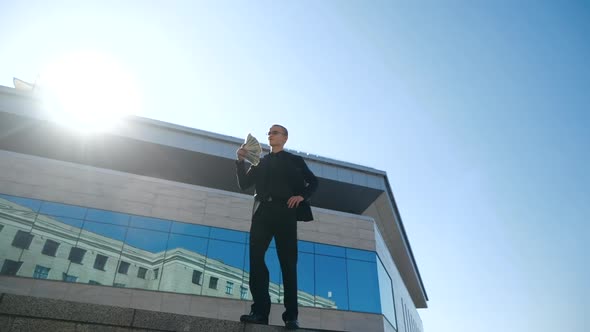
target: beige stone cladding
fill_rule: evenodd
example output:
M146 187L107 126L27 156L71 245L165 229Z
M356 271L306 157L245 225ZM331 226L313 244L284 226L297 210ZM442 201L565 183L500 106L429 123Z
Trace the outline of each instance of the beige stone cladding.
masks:
M112 211L243 231L249 231L253 198L249 195L236 193L99 168L5 151L0 151L0 193ZM367 250L375 250L374 222L371 217L350 214L319 208L313 208L315 221L299 224L298 238L302 240Z

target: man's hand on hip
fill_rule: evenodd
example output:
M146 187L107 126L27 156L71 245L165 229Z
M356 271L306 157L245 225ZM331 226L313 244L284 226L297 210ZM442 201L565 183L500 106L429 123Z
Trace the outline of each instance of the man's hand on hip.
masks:
M287 202L289 208L291 208L298 207L298 206L304 199L303 197L298 195L298 196L291 196Z

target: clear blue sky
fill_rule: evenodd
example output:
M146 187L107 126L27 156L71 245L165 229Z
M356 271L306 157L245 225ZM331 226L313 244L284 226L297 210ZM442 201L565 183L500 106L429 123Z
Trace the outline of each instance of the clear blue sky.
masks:
M239 137L251 132L262 140L271 123L283 123L290 131L289 148L373 167L387 172L430 299L428 310L419 310L426 331L588 331L590 303L590 109L590 1L357 1L99 1L56 1L2 1L0 16L0 85L12 86L12 76L32 81L52 59L80 49L91 49L113 55L137 79L143 100L142 116Z

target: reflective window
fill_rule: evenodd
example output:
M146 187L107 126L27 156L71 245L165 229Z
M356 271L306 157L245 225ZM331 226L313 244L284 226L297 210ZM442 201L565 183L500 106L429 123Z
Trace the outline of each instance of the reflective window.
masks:
M241 284L244 266L245 244L241 243L210 239L208 248L206 262L204 270L205 280L209 279L209 288L204 288L201 290L203 295L226 297L225 288L218 287L218 282L222 282L224 286L227 281L237 284Z
M109 211L0 195L0 216L22 224L13 226L3 225L2 234L9 234L0 251L4 253L1 273L13 275L26 272L26 277L60 279L65 281L213 296L241 299L251 299L249 288L249 234L246 232L114 212ZM395 312L392 283L375 252L298 240L298 301L300 305L375 313L382 312L395 327ZM270 281L269 289L272 303L283 303L283 283L274 239L265 255ZM47 229L57 229L59 234L47 239ZM21 269L21 256L25 257L27 269ZM43 238L37 248L33 240ZM28 249L25 256L22 249Z
M68 273L62 273L62 280L68 282L76 282L78 278L77 276L66 274Z
M85 221L83 227L83 231L94 233L90 234L85 233L83 237L90 237L97 246L104 241L108 241L107 238L121 242L125 240L126 233L128 228L126 227L111 225L106 225L101 223L90 221ZM121 245L117 245L114 243L120 250ZM95 236L100 234L100 237Z
M242 243L246 243L246 238L248 233L244 232L213 227L211 229L210 238L215 239L237 242Z
M141 249L153 253L162 253L166 250L168 237L167 233L155 231L144 229L132 228L128 228L125 240L125 247L131 247L125 250Z
M190 259L194 260L198 262L203 262L207 254L207 250L208 240L205 238L176 234L170 234L168 241L168 251L177 250L178 253L182 255L184 259Z
M81 283L88 283L87 277L104 285L111 285L115 277L118 267L118 262L122 252L124 240L128 229L127 227L91 221L85 221L80 237L84 239L84 245L90 249L86 254L87 256L88 267L81 268L81 266L73 264L69 268L68 273L76 275L85 276L77 281ZM93 264L91 269L90 264ZM92 271L89 274L88 270Z
M138 270L138 272L137 277L141 279L146 279L147 269L143 267L139 267Z
M210 233L211 227L199 225L176 222L172 222L171 233L175 233L180 234L197 236L205 238L208 238Z
M379 295L379 283L376 263L354 260L348 260L347 265L348 283L350 310L375 313L381 313L381 308L379 296L367 296L368 294Z
M129 269L130 263L124 261L120 261L118 271L118 273L123 274L127 274Z
M209 282L209 288L212 289L217 289L218 279L217 277L210 277Z
M249 286L248 284L249 278L245 272L243 278L241 286L240 284L241 290L240 295L240 299L247 300L252 300L251 294L249 291Z
M233 289L234 283L230 281L227 281L226 284L226 294L230 295L233 294Z
M5 259L1 270L0 271L0 275L2 275L15 276L18 272L23 262L21 261L16 261L8 259Z
M103 255L97 254L95 258L94 267L93 265L94 269L105 271L105 266L108 259L108 257Z
M37 214L27 207L23 205L35 201L4 195L0 195L0 231L2 231L2 241L0 241L0 260L7 258L17 262L19 261L23 250L28 248L32 242L33 236L30 232L36 218ZM22 205L14 202L20 202L24 204ZM13 249L18 247L18 250Z
M333 304L337 309L348 310L348 294L346 276L347 271L345 259L341 258L320 255L316 255L315 260L315 267L316 277L315 281L316 285L315 296L315 307L321 307L328 306Z
M298 255L298 262L297 266L298 272L298 304L305 306L314 306L314 298L313 298L315 287L314 277L315 275L314 258L314 254L300 252Z
M207 256L207 266L216 267L222 267L225 269L231 267L243 270L244 266L245 245L239 243L216 240L210 240Z
M0 193L0 198L4 199L11 202L18 204L17 209L19 205L21 210L26 210L30 209L34 212L38 212L41 206L42 202L38 200L26 198L12 196L1 194Z
M372 262L376 262L376 253L371 251L356 249L350 248L346 248L346 257L349 259L362 260Z
M82 264L82 261L85 255L86 251L85 249L80 248L76 247L72 247L68 258L72 263Z
M345 257L345 248L343 247L336 246L324 244L315 243L315 253L318 254L331 256L340 257Z
M208 239L200 237L176 234L169 234L168 247L166 253L166 263L159 289L172 292L191 294L201 294L202 276L205 269L206 256L208 244Z
M50 268L39 265L36 265L35 270L33 276L33 278L40 279L47 279L48 277L49 272Z
M172 222L166 220L154 218L138 216L131 216L130 221L130 226L133 227L148 229L165 232L169 232Z
M197 285L201 285L201 283L202 271L194 270L193 269L192 283Z
M14 237L12 242L12 246L23 249L28 249L32 241L33 237L33 235L29 232L25 232L21 230L18 230Z
M47 239L42 250L42 254L55 257L57 250L60 244L59 242L54 241L50 239Z
M169 274L174 275L173 270L168 270L163 267L163 263L166 259L166 251L168 239L168 233L152 230L128 227L123 247L121 251L121 261L127 264L121 263L117 268L117 272L114 278L114 283L123 284L129 288L136 288L154 290L158 290L163 281ZM147 264L150 269L152 269L154 278L152 280L137 278L138 265L143 265ZM127 266L128 262L134 262L133 266ZM140 260L136 259L139 257L143 258Z
M401 298L402 309L402 313L404 322L404 330L407 331L408 331L408 323L407 318L406 307L403 298Z
M379 286L379 291L380 295L382 312L389 322L397 329L396 313L395 312L392 281L387 272L379 259L377 266L378 270Z
M0 221L3 221L4 225L13 228L21 229L27 231L31 230L31 226L35 221L37 215L35 212L25 211L25 209L15 204L11 203L14 206L4 206L0 203ZM19 224L17 226L15 222Z
M248 295L248 290L245 286L241 285L240 288L240 299L244 300L247 299Z
M130 215L126 214L113 212L104 210L92 209L88 209L86 217L86 220L94 221L104 223L122 226L129 226Z
M298 251L300 252L304 252L313 254L314 252L314 243L306 241L298 241Z
M60 223L54 223L46 224L44 218L37 218L37 221L33 227L32 231L35 236L35 240L26 256L22 256L26 262L27 272L22 271L21 276L30 277L32 268L36 265L44 266L51 269L46 279L57 280L62 280L62 272L67 272L71 262L68 259L72 248L76 243L78 237L79 229L73 228ZM77 264L73 264L85 269L87 267ZM52 228L55 232L48 233ZM63 236L63 234L68 234L68 236ZM49 234L52 238L47 238ZM46 238L44 242L40 240Z
M66 217L76 219L84 219L87 209L82 207L76 206L57 203L47 202L43 202L39 212L43 214L48 215L62 217Z
M42 218L40 214L40 219L46 218L49 220L56 222L62 223L76 228L79 229L81 228L84 222L80 219L69 218L65 217L55 217L43 216Z

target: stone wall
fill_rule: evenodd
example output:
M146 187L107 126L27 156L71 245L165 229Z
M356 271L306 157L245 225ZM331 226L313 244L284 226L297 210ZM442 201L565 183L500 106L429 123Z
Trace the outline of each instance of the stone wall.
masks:
M283 326L271 326L249 325L238 322L176 314L110 306L24 296L2 293L0 297L0 331L13 332L88 332L92 331L109 332L128 332L169 331L200 332L204 331L235 332L267 332L284 331ZM320 330L300 329L304 331L318 331Z

